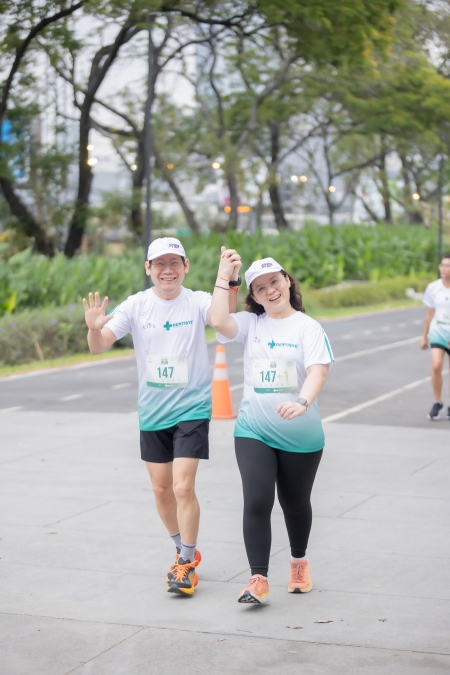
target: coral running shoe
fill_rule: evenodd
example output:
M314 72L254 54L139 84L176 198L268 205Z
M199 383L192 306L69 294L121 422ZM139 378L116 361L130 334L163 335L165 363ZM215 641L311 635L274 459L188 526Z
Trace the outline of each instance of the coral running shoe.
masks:
M193 595L195 587L199 581L195 570L199 563L195 558L194 561L185 561L179 557L178 560L174 566L172 577L168 584L167 591L173 593L181 595Z
M167 574L166 578L166 582L168 583L172 580L174 573L174 571L178 562L179 557L179 553L176 553L175 557L175 561L174 563L170 568ZM196 548L194 560L198 561L197 562L197 567L200 563L202 558L201 555L200 551ZM196 572L195 577L195 581L194 585L195 587L198 583L198 577Z
M263 575L256 574L251 577L246 588L241 591L238 598L238 603L257 604L264 604L269 602L269 587L267 579Z
M290 578L288 586L288 591L291 593L306 593L312 590L312 582L309 569L309 563L308 559L303 561L291 561L290 566L291 569L290 574Z

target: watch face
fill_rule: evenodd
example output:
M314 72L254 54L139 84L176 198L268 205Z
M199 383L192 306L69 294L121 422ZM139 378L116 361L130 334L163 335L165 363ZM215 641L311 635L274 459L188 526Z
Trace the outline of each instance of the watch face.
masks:
M239 275L238 278L236 281L229 281L229 285L233 287L240 286L241 284L241 278Z

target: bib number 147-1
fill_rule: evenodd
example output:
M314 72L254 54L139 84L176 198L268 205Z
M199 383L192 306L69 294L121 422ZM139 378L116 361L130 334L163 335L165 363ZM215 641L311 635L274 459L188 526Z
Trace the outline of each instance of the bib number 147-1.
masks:
M253 381L254 391L261 394L272 393L276 393L293 392L298 390L298 381L295 361L283 359L271 360L258 359L253 361Z

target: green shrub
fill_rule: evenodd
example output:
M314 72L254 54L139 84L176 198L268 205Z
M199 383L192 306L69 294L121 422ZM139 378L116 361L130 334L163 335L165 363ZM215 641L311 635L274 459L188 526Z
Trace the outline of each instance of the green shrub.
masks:
M70 306L65 308L48 307L43 309L22 311L13 315L5 316L0 319L0 365L14 365L40 359L51 359L66 355L87 352L88 348L86 339L87 329L84 319L84 311L82 306ZM114 345L120 347L130 346L130 341L122 340Z
M303 289L328 287L349 280L372 281L413 274L419 277L429 277L436 269L437 245L435 234L422 228L408 226L392 227L379 225L375 227L352 226L326 227L309 225L299 232L289 231L270 237L230 231L222 235L215 233L200 237L181 237L191 263L191 270L186 277L185 285L196 290L211 290L216 276L221 244L237 249L243 259L243 272L256 259L272 256L300 281ZM22 309L49 305L64 306L71 302L78 302L90 291L98 290L102 296L107 295L116 303L144 288L143 251L139 249L110 259L97 255L79 256L69 260L61 253L51 259L24 251L0 262L0 314Z
M364 306L405 299L406 289L412 288L417 292L423 292L428 284L432 279L420 278L412 275L408 277L398 277L371 283L352 285L346 288L325 290L308 290L303 293L303 300L306 311L328 308L335 308Z

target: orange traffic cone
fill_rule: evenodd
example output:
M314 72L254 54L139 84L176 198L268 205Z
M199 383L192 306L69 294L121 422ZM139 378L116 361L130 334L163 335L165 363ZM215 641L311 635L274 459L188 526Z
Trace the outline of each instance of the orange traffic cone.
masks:
M217 345L212 385L212 419L232 419L237 417L233 411L230 387L227 369L225 349L225 345Z

